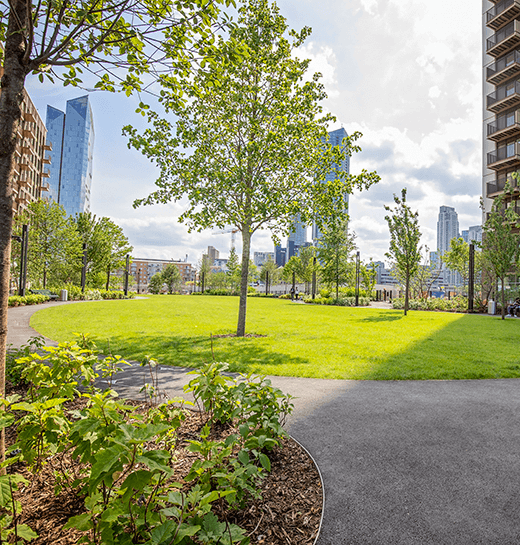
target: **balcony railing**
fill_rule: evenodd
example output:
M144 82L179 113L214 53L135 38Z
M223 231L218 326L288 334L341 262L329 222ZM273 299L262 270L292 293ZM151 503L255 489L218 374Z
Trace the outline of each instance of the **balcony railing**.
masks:
M50 176L50 170L48 169L43 169L41 175L45 178L49 178Z
M498 88L492 93L487 96L487 109L496 113L503 111L520 104L520 82L515 82L510 85L505 86L505 85Z
M502 175L497 177L497 179L492 182L487 182L487 196L502 192L504 191L507 182L509 182L509 185L514 192L518 192L518 184L517 180L511 177L511 175L505 176L507 175Z
M520 165L520 145L517 141L509 145L504 146L493 152L487 154L487 162L488 168L499 169L507 167L505 166L510 166L518 162Z
M520 44L520 21L515 20L502 28L489 38L487 39L486 48L488 54L497 57L503 54L507 51Z
M487 133L488 139L496 141L502 140L508 138L516 137L516 135L520 135L520 110L516 110L513 114L509 114L500 116L494 121L487 125Z
M498 2L490 9L486 13L486 22L487 26L496 30L516 16L520 13L520 4L519 0L502 0Z
M487 71L486 78L488 82L494 85L498 85L507 79L512 77L517 74L520 74L520 50L516 50L500 58L494 63L487 67Z

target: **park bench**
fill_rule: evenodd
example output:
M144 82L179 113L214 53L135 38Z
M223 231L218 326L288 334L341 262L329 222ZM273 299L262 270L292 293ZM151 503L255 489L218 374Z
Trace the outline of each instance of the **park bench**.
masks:
M33 294L37 294L47 296L52 300L56 300L60 297L56 294L51 293L51 291L47 289L34 289L28 291Z

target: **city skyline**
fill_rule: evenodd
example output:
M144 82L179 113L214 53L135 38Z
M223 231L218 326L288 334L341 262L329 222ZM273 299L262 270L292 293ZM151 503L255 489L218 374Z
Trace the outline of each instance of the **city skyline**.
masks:
M311 59L310 72L320 71L329 97L323 105L337 116L337 124L328 128L334 130L344 126L348 134L358 130L365 134L359 143L364 151L352 157L351 172L376 169L382 178L381 183L362 193L355 192L350 203L351 229L358 234L357 242L363 259L383 260L389 240L383 205L392 202L393 194L407 186L409 203L418 211L424 245L435 246L437 211L442 204L457 207L462 226L480 224L479 198L481 193L481 58L476 53L480 48L482 28L480 5L467 1L454 4L443 0L435 3L419 0L363 0L343 2L328 0L318 6L309 0L298 2L285 0L277 3L292 28L299 29L305 25L313 26L313 33L297 55ZM107 215L124 228L138 255L159 258L177 258L188 253L190 261L196 262L210 243L224 252L229 248L229 235L212 236L210 231L188 234L177 218L183 210L183 202L133 210L132 202L153 192L157 169L135 150L129 150L121 133L121 126L131 123L139 130L145 128L144 119L132 112L141 99L99 92L89 94L96 121L96 139L91 210L98 215ZM28 76L27 88L40 112L49 104L58 105L81 94L78 89L40 83ZM270 233L261 232L253 238L252 251L271 251ZM445 15L448 9L451 15L447 22ZM86 88L93 87L93 82L86 82ZM399 39L406 32L407 41Z

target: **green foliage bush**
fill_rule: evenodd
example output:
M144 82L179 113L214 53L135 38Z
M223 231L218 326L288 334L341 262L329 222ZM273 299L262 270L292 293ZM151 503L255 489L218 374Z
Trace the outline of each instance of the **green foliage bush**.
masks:
M93 289L87 288L83 294L81 288L73 284L67 284L60 286L54 286L48 289L53 293L61 294L61 290L67 290L68 294L68 301L93 300L104 300L123 299L134 298L137 294L134 292L129 292L128 296L124 296L124 291L120 290L115 290Z
M435 311L458 312L466 312L468 308L468 300L466 297L459 296L449 299L434 298L424 299L409 299L409 310ZM404 298L396 298L392 300L392 305L394 309L404 309Z
M268 453L286 435L281 425L292 409L291 396L286 396L263 377L244 376L234 379L226 375L227 363L211 363L196 371L185 391L191 391L207 412L206 422L198 437L189 441L189 451L198 454L183 484L176 481L172 462L175 458L176 431L186 417L185 409L175 405L179 398L158 406L150 405L145 413L120 401L111 389L102 392L94 387L94 379L101 373L105 378L114 371L114 364L125 363L118 356L99 359L88 336L80 336L77 342L63 343L56 347L41 347L41 341L35 342L42 350L36 354L29 345L20 350L12 368L29 384L28 397L22 401L15 397L0 401L5 408L0 426L5 427L17 420L18 438L5 465L24 461L30 471L39 471L44 464L53 464L53 454L68 451L78 463L72 475L57 462L53 467L56 479L56 494L65 488L85 499L85 512L70 519L65 526L86 532L81 542L95 545L133 543L192 545L196 543L247 544L249 540L242 529L225 521L221 523L212 511L212 503L226 501L230 509L245 505L246 499L260 497L258 485L271 465ZM16 540L24 535L36 537L29 527L13 525L12 491L0 495L0 523L2 543L14 531ZM221 441L209 440L211 428L217 421L233 423L240 431ZM65 403L78 397L86 398L87 402L85 409L68 411ZM9 475L13 483L22 482L20 475ZM20 512L22 506L15 506L15 515ZM3 481L0 475L0 487L3 491Z
M26 305L40 304L49 300L50 298L47 296L39 294L30 294L25 296L20 296L16 295L8 297L8 303L9 307L23 306Z
M318 296L313 300L311 296L305 296L304 300L306 303L323 305L346 306L352 307L355 306L355 296L341 296L337 299L333 297L325 297L321 294L322 292L320 290L320 296ZM367 297L359 295L358 302L359 306L368 306L371 299ZM326 293L328 291L322 290Z
M270 293L266 294L265 292L259 292L255 290L255 293L250 292L249 294L248 292L248 297L257 297L272 298L276 298L279 297L275 294Z

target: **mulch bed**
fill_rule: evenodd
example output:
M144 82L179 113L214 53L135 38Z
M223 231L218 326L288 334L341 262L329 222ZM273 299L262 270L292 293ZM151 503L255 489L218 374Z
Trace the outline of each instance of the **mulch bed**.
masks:
M318 471L309 455L297 442L290 438L285 440L281 448L275 448L269 454L271 462L271 471L263 480L261 485L262 499L250 501L243 510L222 512L215 505L215 512L221 521L225 519L244 528L251 539L251 544L279 545L313 544L319 530L323 501L321 482ZM71 492L63 492L57 497L54 493L54 476L52 466L58 463L74 465L73 461L66 457L57 460L55 456L36 474L29 473L21 463L11 467L10 471L21 473L30 482L15 495L22 505L24 511L18 522L28 524L40 537L30 542L34 545L67 545L77 543L83 534L75 529L63 531L62 528L69 518L84 511L83 500ZM190 412L178 431L179 445L175 467L181 479L189 471L194 455L182 447L187 439L198 439L204 418L200 413ZM219 439L237 431L226 425L212 430L211 438ZM11 428L6 431L6 444L13 444L17 432Z
M212 334L211 337L214 338L232 338L237 337L237 333L230 333L228 334L218 334L216 335ZM248 333L250 334L244 334L241 338L245 337L246 338L263 338L268 336L266 335L257 334L253 333Z

